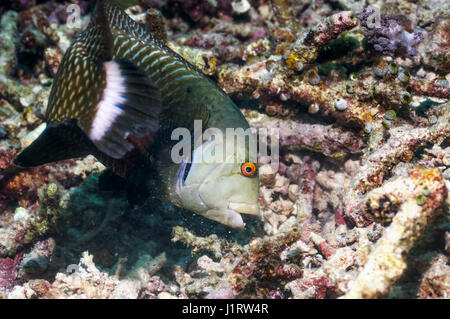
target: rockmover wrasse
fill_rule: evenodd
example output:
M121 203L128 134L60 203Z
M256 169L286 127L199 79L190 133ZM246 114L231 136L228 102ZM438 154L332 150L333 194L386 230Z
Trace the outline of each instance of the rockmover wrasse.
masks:
M243 228L244 224L241 213L258 215L259 182L256 159L250 157L249 145L250 135L243 144L225 138L227 129L250 129L247 121L232 100L213 82L192 65L169 48L160 37L147 31L146 27L137 23L127 15L123 9L137 1L98 0L89 25L75 40L64 56L53 83L46 113L46 130L16 158L15 163L23 167L32 167L56 161L85 156L91 153L114 173L126 179L133 173L154 181L148 183L160 197L177 205L234 228ZM184 160L176 162L172 160L171 151L173 144L171 133L177 128L185 128L190 132L194 132L194 120L201 121L202 132L209 128L217 129L223 133L223 145L227 146L223 153L212 151L212 140L191 141L191 154L182 154ZM150 165L152 174L146 174L139 165L143 157Z

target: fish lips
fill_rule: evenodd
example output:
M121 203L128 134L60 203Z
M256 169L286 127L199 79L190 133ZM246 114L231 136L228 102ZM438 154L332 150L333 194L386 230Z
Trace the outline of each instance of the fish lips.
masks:
M242 214L259 215L259 206L258 204L240 203L233 202L229 202L228 207L229 210L232 210L238 213Z
M245 227L245 223L243 222L241 214L259 215L259 204L238 203L234 202L229 202L227 209L227 214L228 216L227 221L227 225L233 228L243 229Z
M241 213L250 214L256 215L259 214L259 207L257 204L239 203L229 203L228 207L220 208L211 208L205 211L198 211L199 214L205 217L223 224L229 227L237 229L243 229L245 226Z

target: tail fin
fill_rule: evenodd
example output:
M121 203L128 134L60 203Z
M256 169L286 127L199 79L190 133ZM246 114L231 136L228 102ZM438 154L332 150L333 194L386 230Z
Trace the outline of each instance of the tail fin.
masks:
M33 167L49 163L78 157L82 157L92 153L93 147L92 143L78 126L70 120L69 122L49 125L39 137L29 146L18 155L14 161L14 164L23 167Z

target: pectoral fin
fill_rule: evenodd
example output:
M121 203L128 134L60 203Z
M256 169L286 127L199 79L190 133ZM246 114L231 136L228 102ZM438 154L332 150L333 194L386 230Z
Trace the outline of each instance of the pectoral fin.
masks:
M104 63L106 87L104 89L101 101L97 105L93 120L89 127L84 127L84 129L97 148L102 152L115 159L119 159L135 147L128 139L128 136L142 137L148 135L154 135L159 127L159 122L158 118L161 110L161 95L159 90L151 81L144 72L131 62L124 60L114 60Z

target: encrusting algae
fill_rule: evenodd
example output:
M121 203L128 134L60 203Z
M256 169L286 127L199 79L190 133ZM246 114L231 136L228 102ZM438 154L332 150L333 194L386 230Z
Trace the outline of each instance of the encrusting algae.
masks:
M363 1L219 0L111 1L12 1L0 5L0 298L212 298L311 298L449 298L450 222L449 208L450 168L449 5L445 2L382 1L367 7ZM269 153L250 160L246 151L233 155L240 160L229 170L211 164L209 174L237 176L228 182L224 179L205 190L187 191L204 172L194 164L164 165L172 128L190 126L193 119L201 119L205 127L250 129L261 140L261 130L268 132L268 142L279 143L279 166L272 163ZM259 213L252 216L226 210L231 207L254 213L258 205ZM115 106L119 115L100 120ZM183 92L178 99L168 96L178 88ZM41 139L53 129L50 139ZM71 19L79 11L79 21Z

